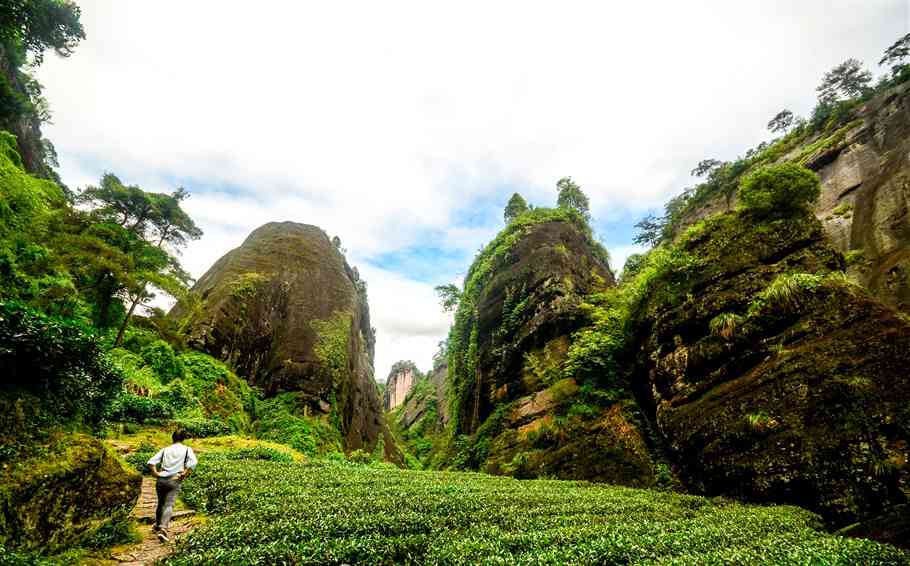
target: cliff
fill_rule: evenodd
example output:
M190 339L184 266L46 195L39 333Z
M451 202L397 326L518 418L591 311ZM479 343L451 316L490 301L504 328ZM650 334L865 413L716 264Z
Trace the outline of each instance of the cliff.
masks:
M796 161L817 172L821 179L822 192L814 210L833 247L847 256L850 274L856 277L880 300L905 312L910 312L910 83L902 83L855 107L841 122L821 131L793 134L775 143L784 149L774 161ZM681 224L683 228L703 218L728 209L724 197L718 195L687 213ZM729 204L736 206L735 195Z
M643 486L654 484L653 464L632 403L618 403L605 407L588 404L591 390L563 371L574 333L588 323L583 305L584 297L610 289L615 283L603 249L594 241L586 221L569 210L536 209L513 220L480 254L470 269L449 341L449 380L452 438L447 466L479 468L492 473L531 477L544 475Z
M419 378L419 372L413 362L409 361L399 361L394 364L387 379L384 394L384 407L385 411L390 411L402 404L414 384Z
M193 293L202 300L198 304L180 303L169 314L187 324L190 345L230 364L239 375L268 395L294 392L299 412L337 422L347 450L371 449L382 437L388 459L401 460L384 420L381 401L373 376L374 337L370 322L365 286L322 230L312 225L284 222L267 224L253 231L241 246L225 254L194 284Z
M656 277L642 302L634 342L637 353L631 385L646 414L669 445L671 457L688 489L700 493L741 497L749 500L797 504L820 513L832 526L842 526L877 515L906 502L910 491L910 374L910 326L908 319L876 300L865 290L844 277L844 258L829 244L821 224L812 215L761 221L742 211L712 217L683 236L671 253L680 258L678 266Z

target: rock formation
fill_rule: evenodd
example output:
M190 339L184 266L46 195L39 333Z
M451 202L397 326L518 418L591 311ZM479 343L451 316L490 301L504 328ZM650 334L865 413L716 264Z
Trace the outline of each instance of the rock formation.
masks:
M397 461L400 457L385 424L378 389L373 378L374 335L370 322L365 286L324 231L314 226L285 222L267 224L253 231L241 246L225 254L198 281L192 290L202 300L198 305L178 304L170 316L188 320L190 344L232 365L236 372L268 395L295 391L305 404L304 412L312 416L338 414L346 449L371 449L382 435L387 457Z
M449 369L449 386L456 396L451 400L456 434L473 434L473 446L464 450L467 466L524 477L545 475L644 486L654 484L653 465L633 407L621 404L583 416L569 413L581 390L573 378L561 374L573 333L587 323L579 305L585 296L614 286L614 277L598 244L594 242L583 220L556 216L539 209L511 224L484 250L472 266L450 338L450 361L459 365ZM488 275L478 281L477 269L488 269ZM564 424L556 427L557 418Z
M742 497L750 500L797 504L819 512L832 525L841 526L875 515L907 501L910 490L910 374L910 326L906 318L877 301L843 277L843 257L827 243L821 224L811 217L763 221L730 213L709 219L703 230L679 243L679 251L693 257L690 268L674 271L658 281L646 300L637 334L638 352L634 385L640 404L667 442L684 483L695 492Z
M389 411L401 405L414 384L419 377L419 373L414 363L410 361L399 361L394 364L387 379L384 395L384 407L385 411Z
M857 276L879 299L906 312L910 312L910 83L904 83L872 99L856 109L847 124L836 132L826 131L814 134L782 156L779 160L798 160L818 173L822 182L822 191L815 210L834 248L847 255L851 275ZM719 196L688 216L686 224L725 210L726 202Z

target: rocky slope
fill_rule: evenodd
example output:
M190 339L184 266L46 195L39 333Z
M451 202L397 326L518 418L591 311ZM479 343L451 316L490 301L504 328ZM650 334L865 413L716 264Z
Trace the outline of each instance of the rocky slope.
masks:
M380 397L373 376L374 335L371 327L365 286L324 232L315 226L284 222L267 224L253 231L242 245L224 255L198 281L192 290L202 301L197 305L177 304L170 316L187 321L191 345L232 365L239 375L269 395L294 391L304 414L338 421L347 449L370 449L383 437L387 458L400 462L400 455L385 424Z
M688 267L671 271L658 279L643 304L636 342L638 354L633 384L642 407L670 445L672 457L687 487L695 492L797 504L819 512L832 525L841 526L874 516L907 501L910 490L910 326L907 319L843 277L844 259L827 241L821 224L810 216L763 222L736 212L712 218L682 239L675 253L688 255Z

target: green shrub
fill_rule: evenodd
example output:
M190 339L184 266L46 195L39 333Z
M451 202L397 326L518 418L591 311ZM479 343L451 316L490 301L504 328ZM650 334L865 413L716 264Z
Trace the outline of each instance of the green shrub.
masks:
M122 386L123 376L108 360L101 349L99 342L87 327L76 321L46 316L17 302L0 302L0 365L3 369L0 378L3 389L25 391L40 397L60 420L78 419L94 425L102 420Z
M182 361L176 354L172 346L162 340L156 340L142 348L140 355L149 367L153 369L163 383L166 384L172 380L184 377L185 370Z
M791 312L797 310L804 303L808 296L815 292L825 281L825 275L805 273L791 273L778 276L763 290L759 293L750 305L749 310L750 316L764 309L769 309L781 312Z
M742 209L759 216L781 215L785 216L804 209L816 201L820 194L820 181L817 174L802 166L791 163L761 166L741 179L739 193L739 204Z
M730 340L735 336L737 328L741 326L745 319L741 316L734 313L721 313L712 319L709 324L710 331L713 335L718 336L726 340Z
M290 463L294 462L293 457L289 454L273 448L259 446L259 447L234 450L229 452L228 458L232 460L260 460L265 461Z
M173 417L174 411L167 403L160 399L123 392L112 404L109 411L109 417L114 420L135 422L136 423L160 422Z
M96 549L109 547L120 544L133 543L142 541L141 535L135 529L134 524L130 518L128 511L119 511L83 540L81 545L92 549Z
M202 438L225 435L232 432L231 426L219 420L202 418L197 418L193 419L176 419L175 423L177 427L187 432L190 437Z
M357 449L348 454L346 458L348 462L355 464L369 464L373 462L373 457L370 453L360 449Z

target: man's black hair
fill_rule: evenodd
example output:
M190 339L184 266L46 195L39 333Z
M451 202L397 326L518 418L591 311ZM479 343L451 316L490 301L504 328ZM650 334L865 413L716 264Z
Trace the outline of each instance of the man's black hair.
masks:
M188 434L182 430L177 430L172 433L172 441L175 443L181 442L188 438Z

